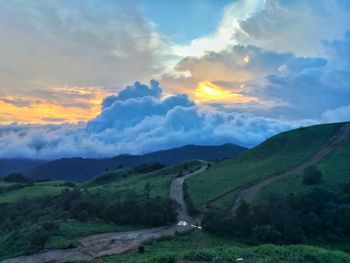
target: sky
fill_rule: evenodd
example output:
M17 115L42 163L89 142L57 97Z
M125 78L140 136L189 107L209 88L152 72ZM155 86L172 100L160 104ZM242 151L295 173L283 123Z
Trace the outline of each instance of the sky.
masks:
M127 153L138 154L189 144L220 144L229 142L251 147L280 132L309 125L350 120L350 2L346 0L186 0L172 1L150 0L0 0L0 158L21 158L50 159L75 156L88 157L104 157Z

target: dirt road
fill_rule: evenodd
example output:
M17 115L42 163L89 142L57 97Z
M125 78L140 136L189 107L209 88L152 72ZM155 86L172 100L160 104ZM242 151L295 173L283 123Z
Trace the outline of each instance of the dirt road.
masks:
M277 175L273 177L268 178L258 182L256 184L252 185L247 188L243 189L238 189L235 191L228 193L237 196L236 200L231 210L232 213L234 214L239 205L242 200L249 202L253 200L261 189L266 186L282 178L287 177L294 174L302 172L305 168L311 165L315 165L321 161L325 157L336 149L345 144L350 137L350 124L348 123L342 126L337 134L332 137L329 142L321 147L318 152L313 155L308 159L304 162L297 166L289 170Z
M124 253L135 250L144 241L158 238L164 236L169 236L177 234L175 233L187 232L193 228L190 226L180 226L176 224L175 225L127 232L115 233L108 233L89 236L80 240L80 244L77 248L69 249L54 249L44 250L32 255L19 257L1 261L0 263L58 263L78 261L90 261L100 257ZM206 170L208 166L206 162L202 162L202 166L197 170L193 172L177 178L173 181L170 188L171 198L179 203L179 212L178 221L196 222L188 214L183 195L183 185L186 179L190 177Z
M189 223L192 224L198 223L198 220L194 218L189 215L187 210L186 205L184 198L184 181L190 177L203 172L208 168L208 164L202 160L202 164L201 168L193 172L181 177L179 177L172 181L170 189L170 195L171 199L175 200L179 205L178 218L179 221L184 221Z

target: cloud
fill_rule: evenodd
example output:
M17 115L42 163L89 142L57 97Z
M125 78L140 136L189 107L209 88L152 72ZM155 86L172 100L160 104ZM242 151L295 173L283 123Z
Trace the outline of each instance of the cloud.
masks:
M269 0L265 2L264 8L256 12L247 18L243 18L238 21L238 29L234 33L233 39L240 43L256 45L266 49L281 52L292 52L300 56L316 56L324 54L324 47L321 43L321 40L338 38L342 36L345 32L350 30L349 18L350 6L349 1L338 0L299 1Z
M178 86L187 87L182 91L190 94L193 98L197 86L204 80L208 81L247 98L253 98L260 103L267 105L263 100L274 100L274 103L269 102L269 104L281 104L289 95L285 96L278 90L272 91L272 89L265 88L264 83L269 82L277 77L284 78L288 78L293 75L298 74L305 70L311 70L325 67L328 61L323 58L309 58L298 57L290 53L281 53L265 50L255 46L234 45L231 49L218 52L211 52L199 58L188 57L179 62L175 68L175 73L188 72L188 75L174 74L164 74L160 83L175 90ZM235 103L235 100L231 100L230 103ZM238 104L243 100L237 100ZM294 87L289 92L293 92ZM251 99L246 101L252 101Z
M39 0L34 1L20 0L6 1L0 0L0 34L1 38L0 51L1 68L0 73L0 89L9 93L15 90L24 91L38 89L43 91L58 86L79 86L83 87L100 86L107 88L121 87L127 83L136 79L144 80L149 78L160 71L163 65L161 58L165 48L165 39L155 32L152 24L144 19L140 6L133 1L68 0L53 1Z
M162 92L158 82L154 80L152 80L149 87L146 85L144 85L139 82L135 82L133 86L128 86L124 89L120 91L118 95L114 95L106 97L103 101L102 104L102 109L108 108L109 107L116 101L121 101L126 100L132 98L139 98L149 96L159 98Z
M265 97L270 99L277 98L286 102L289 106L284 108L281 114L289 115L293 118L307 118L322 119L321 115L325 110L341 107L350 103L350 90L348 84L350 80L350 71L348 66L350 65L350 33L346 33L343 37L332 41L323 41L328 57L324 65L312 63L298 71L285 74L271 74L266 77L267 83L264 85L258 85L254 88L261 98Z
M50 159L64 157L80 156L85 157L102 157L128 153L137 154L189 144L220 144L230 142L246 146L252 146L279 132L300 126L302 122L285 122L273 119L260 117L247 113L240 113L206 109L197 107L184 93L161 98L162 90L156 82L152 81L150 87L139 83L127 87L114 97L114 102L103 108L102 112L98 116L87 123L54 125L29 125L13 124L0 127L0 158L20 157ZM146 91L142 96L133 92L142 86L141 90Z
M26 99L20 98L0 98L0 101L4 102L4 103L12 105L18 107L28 107L32 105L34 103L40 103L40 101L38 100L34 101Z
M62 86L52 88L44 91L40 90L31 90L29 93L25 92L14 92L13 96L0 96L0 115L5 116L1 121L3 123L11 123L16 121L23 123L51 123L51 120L59 118L63 121L75 123L81 121L87 121L96 116L100 111L100 104L104 97L111 93L100 87L84 87Z
M349 121L350 117L350 104L348 105L339 107L335 109L330 110L326 110L322 115L323 120L327 122L342 122Z
M288 120L309 119L322 120L321 114L328 109L332 109L346 105L350 102L350 91L349 87L350 77L349 67L350 63L350 33L346 33L342 38L320 42L326 52L324 57L301 57L289 52L281 52L271 51L255 46L234 45L231 49L227 49L219 52L210 52L199 58L189 57L184 59L177 64L173 72L164 74L161 81L162 85L169 87L174 90L179 86L186 87L182 91L187 93L193 98L203 79L241 96L239 100L230 100L230 104L226 103L225 107L241 111L243 110L261 116ZM223 97L220 106L225 102Z
M240 19L249 17L253 13L261 9L263 2L259 0L239 0L237 1L233 1L230 5L226 6L221 20L216 31L209 35L197 38L191 41L191 43L186 45L173 45L172 49L175 56L182 57L199 57L204 55L208 52L219 52L235 44L235 41L232 37L233 33L237 30L236 26L237 26L236 22Z

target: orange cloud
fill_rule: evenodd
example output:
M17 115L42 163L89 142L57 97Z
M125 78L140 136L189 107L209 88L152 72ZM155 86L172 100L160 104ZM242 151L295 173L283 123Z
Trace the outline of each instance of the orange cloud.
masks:
M245 95L240 94L214 84L208 81L201 81L203 82L199 82L196 88L193 93L194 100L198 103L213 102L239 103L245 103L254 100L253 98L244 96Z
M10 123L14 122L29 123L59 123L66 122L75 123L81 121L87 121L93 118L100 113L100 106L101 102L105 96L110 95L103 88L95 87L76 87L65 86L61 87L55 87L50 90L50 99L40 99L28 96L20 98L11 96L8 96L0 100L0 116L2 116L0 123Z

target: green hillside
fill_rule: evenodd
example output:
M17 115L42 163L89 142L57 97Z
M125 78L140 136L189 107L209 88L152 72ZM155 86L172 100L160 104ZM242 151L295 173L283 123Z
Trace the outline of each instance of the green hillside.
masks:
M59 195L63 190L68 188L64 185L65 181L55 181L39 182L35 182L32 184L22 184L8 183L0 180L0 203L10 203L18 201L25 198L28 199L40 197L45 196L50 196ZM8 187L12 186L11 188ZM13 186L13 190L12 189Z
M199 208L207 202L233 190L239 187L244 187L264 178L270 177L295 166L307 159L313 154L333 136L338 132L342 124L328 124L326 125L320 125L297 129L292 131L281 133L269 139L258 146L236 157L219 162L215 164L207 171L188 180L188 192L195 208ZM224 197L222 205L227 206L232 205L232 196L227 201Z
M273 184L265 187L257 197L257 200L265 199L269 194L276 193L284 195L306 193L313 189L315 186L320 188L327 189L333 191L339 191L348 185L350 189L350 140L347 143L336 150L318 164L317 167L322 173L322 177L321 182L317 183L317 185L307 185L303 184L303 173L298 173L292 176L285 178L279 180Z
M164 197L169 197L170 182L178 175L180 171L187 172L198 169L202 164L198 161L192 161L187 163L166 167L156 171L143 174L144 173L135 173L132 168L113 171L105 173L93 179L85 185L92 191L101 191L111 194L118 192L132 191L139 194L143 193L146 185L149 184L151 197L161 196Z

